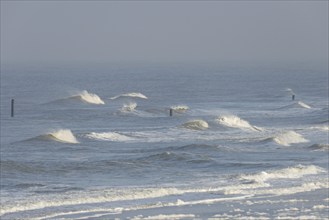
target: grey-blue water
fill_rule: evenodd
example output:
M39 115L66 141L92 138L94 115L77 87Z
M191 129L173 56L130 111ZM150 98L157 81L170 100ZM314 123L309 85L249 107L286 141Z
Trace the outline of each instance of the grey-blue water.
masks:
M236 219L244 217L270 219L288 218L328 219L328 72L314 67L306 67L294 65L260 66L189 64L147 64L79 65L2 65L1 74L1 219L111 219L115 218L150 219L194 219L201 218ZM15 117L10 117L10 100L15 98ZM173 108L173 116L168 115Z

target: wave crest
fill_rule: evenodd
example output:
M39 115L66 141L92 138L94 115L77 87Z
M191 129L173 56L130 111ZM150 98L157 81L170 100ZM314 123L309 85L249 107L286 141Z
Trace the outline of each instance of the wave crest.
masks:
M298 101L297 104L298 105L301 107L308 109L311 109L312 107L301 101Z
M310 146L309 147L309 148L315 151L329 151L329 144L314 144Z
M323 168L317 166L311 165L307 166L301 165L297 165L297 166L276 170L266 172L264 171L254 174L250 174L248 175L244 174L240 176L240 179L244 180L248 180L248 181L261 183L272 179L297 179L302 177L306 175L310 175L315 174L326 172Z
M105 104L105 103L98 95L91 93L87 92L89 91L84 90L83 91L78 94L79 95L73 96L73 98L77 98L83 101L84 102L92 104Z
M74 144L79 143L78 141L71 131L72 130L66 129L62 129L54 131L40 137L46 137L44 138L49 139L64 143L70 143Z
M169 107L175 111L175 112L182 113L186 112L189 108L188 106L184 105L178 105L174 106Z
M301 101L297 101L299 102L296 102L292 104L287 105L279 108L277 109L286 109L295 108L299 108L312 109L312 107L305 103Z
M118 132L107 132L99 133L93 132L85 135L87 138L99 140L110 141L120 142L123 141L129 141L134 140L134 139L125 135L117 133Z
M288 131L281 133L271 139L274 141L278 144L285 146L290 146L291 144L300 143L310 142L301 135L293 131Z
M262 129L255 126L249 125L251 124L247 121L242 119L237 116L233 115L228 115L224 116L220 116L215 120L222 125L229 127L235 128L246 129L257 131L261 131Z
M134 93L129 93L121 94L117 96L111 97L110 99L114 100L119 98L126 97L135 98L148 99L146 96L141 93L137 93L133 92Z
M137 108L137 104L138 103L132 102L124 104L123 105L121 109L122 112L131 112L131 111L135 110L136 106Z
M209 126L207 122L203 120L193 120L188 122L187 122L182 125L184 127L188 129L197 130L204 130L209 128Z

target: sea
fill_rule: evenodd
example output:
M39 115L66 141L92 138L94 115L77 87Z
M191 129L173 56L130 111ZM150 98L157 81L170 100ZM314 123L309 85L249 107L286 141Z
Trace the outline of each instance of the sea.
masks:
M250 219L329 219L329 212L328 89L328 69L315 65L296 64L182 63L143 63L18 64L1 64L1 205L0 216L1 220L22 219L42 220L47 219ZM14 101L13 118L11 114L11 101Z

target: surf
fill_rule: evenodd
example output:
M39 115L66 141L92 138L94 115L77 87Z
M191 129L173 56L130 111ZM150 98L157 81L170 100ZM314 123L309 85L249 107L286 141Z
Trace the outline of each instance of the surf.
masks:
M92 93L87 92L89 91L84 90L83 91L79 93L75 96L73 96L73 98L77 98L86 103L95 104L103 104L104 106L105 102L97 95Z
M191 120L193 121L189 121L183 124L182 126L185 128L193 130L204 130L209 128L209 126L207 122L203 120Z
M309 142L308 140L303 137L303 136L299 134L294 131L284 131L286 132L282 132L271 138L269 138L278 144L284 146L290 146L291 144L304 143Z
M69 97L60 99L46 103L44 104L63 104L71 102L81 102L89 104L104 105L105 103L97 94L91 93L86 90L84 90L79 92L78 92Z
M306 175L312 175L321 173L326 172L323 168L313 165L309 165L307 166L303 165L299 165L291 167L276 170L266 171L262 171L258 173L252 174L244 174L240 176L241 181L242 180L247 180L253 182L257 182L262 183L270 180L281 179L296 179L301 178Z
M218 123L227 127L243 129L247 129L255 131L262 131L262 129L255 126L253 126L247 121L242 119L237 116L233 115L222 115L224 116L219 116L216 120Z
M129 112L134 111L137 106L137 103L135 102L128 102L130 103L123 104L123 105L120 111L123 112Z
M183 113L187 111L188 109L189 111L189 107L185 105L174 105L176 106L171 106L170 109L171 109L175 112L179 113Z
M131 137L115 132L103 132L99 133L95 132L91 132L91 133L85 135L85 137L96 140L110 141L119 142L131 141L135 139Z
M49 132L27 140L26 141L40 140L49 141L54 141L64 143L75 144L79 143L79 142L70 129L57 129L59 130L54 130Z
M118 95L110 98L111 100L115 100L116 99L125 97L128 98L137 98L144 99L148 99L148 97L141 93L135 92L131 92L133 93L127 93Z

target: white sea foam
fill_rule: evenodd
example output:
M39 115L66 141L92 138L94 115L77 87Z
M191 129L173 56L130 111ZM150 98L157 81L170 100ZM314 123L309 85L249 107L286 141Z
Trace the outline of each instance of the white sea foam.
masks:
M176 188L149 188L135 189L131 189L113 190L114 189L102 190L97 190L86 192L72 192L69 194L60 194L56 196L52 195L47 197L32 196L28 199L24 200L18 200L11 203L4 204L1 208L0 212L0 216L9 213L32 210L35 209L41 209L51 207L68 206L72 205L91 204L106 202L120 201L129 200L135 200L149 198L156 198L171 195L181 195L185 192Z
M222 115L224 116L220 116L215 120L222 125L229 127L236 128L244 129L248 129L256 131L261 131L261 128L259 128L255 126L249 125L251 124L247 121L242 119L237 116L233 115Z
M307 192L316 190L329 188L328 184L327 179L323 181L311 182L304 183L301 185L296 186L279 188L275 187L270 187L256 188L254 189L250 188L245 189L241 188L231 189L225 189L224 192L225 195L239 194L252 195L275 195L279 196L284 195L291 195L293 194Z
M1 215L17 212L39 209L79 205L86 205L84 206L111 202L120 201L131 201L136 200L141 201L144 199L152 199L156 198L161 199L155 205L147 206L144 204L134 207L128 207L124 210L138 210L153 207L180 206L208 204L230 201L245 201L246 198L256 195L272 194L277 195L285 195L325 188L328 187L328 183L326 182L308 182L301 185L285 188L277 188L269 187L270 185L266 183L236 184L228 186L209 187L193 188L177 188L173 187L163 188L132 188L112 189L95 189L91 191L73 191L65 194L49 195L44 195L41 197L37 194L25 199L14 200L9 203L4 204L0 211ZM162 198L170 196L181 197L186 194L190 195L191 193L202 194L206 193L235 194L241 194L237 196L204 198L197 200L187 200L177 199L177 202L170 202L165 203L161 202ZM105 210L113 213L123 211L118 206L116 210ZM311 171L308 172L303 171L305 173L315 173ZM312 169L306 167L305 170Z
M207 122L203 120L193 120L188 122L187 122L182 125L184 127L188 129L197 130L203 130L208 129L209 126Z
M71 131L72 130L66 129L62 129L54 131L53 131L47 134L46 137L47 138L57 141L65 143L70 143L74 144L79 143L76 138Z
M133 102L128 102L130 103L123 104L122 108L121 109L122 112L130 112L134 110L135 110L136 106L137 108L137 103Z
M265 172L265 171L259 173L247 175L241 175L240 178L244 180L248 180L254 182L258 182L260 183L265 182L269 180L276 179L293 179L300 178L306 175L309 175L321 173L325 172L326 171L322 168L317 166L312 165L306 166L300 165L296 166L282 169L270 171Z
M120 94L120 95L109 98L112 99L112 100L120 98L125 97L135 98L148 99L146 96L141 93L137 93L133 92L133 93Z
M94 104L105 104L103 100L97 95L92 93L87 92L89 91L84 90L83 91L76 95L77 96L74 96L79 98L83 101L87 103Z
M276 143L285 146L290 146L291 144L300 143L310 142L301 135L293 131L287 131L279 134L272 138Z
M91 133L84 135L88 138L99 140L110 141L121 142L130 141L134 140L134 138L121 134L120 134L116 132L104 132L100 133L92 132Z
M150 216L145 217L141 215L133 217L132 220L167 220L171 219L171 220L188 219L195 219L196 216L193 214L170 214L168 215L162 214L158 215Z

